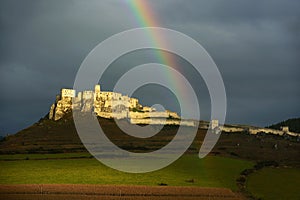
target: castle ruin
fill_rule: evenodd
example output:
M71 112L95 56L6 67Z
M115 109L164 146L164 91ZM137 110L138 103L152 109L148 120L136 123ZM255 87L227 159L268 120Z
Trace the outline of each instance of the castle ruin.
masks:
M162 111L156 111L156 109L152 107L144 106L140 104L138 99L129 97L120 93L113 92L107 91L101 91L100 85L96 85L94 91L85 91L79 92L76 96L76 91L72 89L61 89L60 95L57 95L55 103L51 107L49 113L49 119L58 120L62 118L66 113L72 110L84 112L94 112L97 116L105 118L111 118L122 119L126 118L130 119L130 122L134 124L150 124L179 125L194 126L194 121L182 120L176 112L172 112L168 110Z
M56 121L64 117L64 115L72 110L83 112L92 112L97 116L110 119L114 118L117 119L128 119L133 124L142 124L165 125L176 125L195 126L195 121L181 119L177 113L168 110L162 111L156 111L156 108L141 105L138 99L129 97L120 93L105 91L101 91L100 85L96 85L94 91L83 91L76 94L76 90L62 88L60 94L56 96L55 102L51 107L49 113L49 118ZM288 127L281 127L281 130L276 130L268 128L255 127L251 126L233 125L219 125L219 120L213 120L210 122L203 122L199 124L199 128L216 130L218 129L224 132L246 132L255 135L261 133L277 135L281 136L286 135L297 137L300 137L300 134L289 131Z

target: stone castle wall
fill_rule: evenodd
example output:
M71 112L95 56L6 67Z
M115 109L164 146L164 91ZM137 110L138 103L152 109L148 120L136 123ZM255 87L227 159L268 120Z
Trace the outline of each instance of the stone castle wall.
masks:
M195 126L195 125L194 121L185 120L175 119L168 119L152 118L148 118L144 119L140 118L131 118L130 121L133 124L144 124L159 125L163 124L164 125L176 125L191 126Z
M247 133L252 135L256 135L261 133L265 134L269 134L282 136L286 135L296 137L300 137L300 134L289 131L288 127L282 127L282 130L278 130L267 128L255 127L251 126L235 125L219 125L219 124L218 120L212 120L211 122L201 121L199 124L199 128L202 129L217 129L224 132L231 133L238 133L242 132Z
M288 127L282 127L282 130L278 130L267 128L253 127L247 126L249 127L244 127L236 125L226 126L224 125L219 127L218 120L212 120L212 123L214 127L213 129L215 128L219 128L221 131L228 132L246 132L250 134L255 135L262 133L267 134L279 135L280 136L287 135L295 137L300 137L300 134L289 131Z

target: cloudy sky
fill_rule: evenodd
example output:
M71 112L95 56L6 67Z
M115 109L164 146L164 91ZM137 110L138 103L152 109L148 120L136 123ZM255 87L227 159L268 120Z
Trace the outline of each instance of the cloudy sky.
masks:
M227 94L227 123L250 124L264 126L286 119L300 116L300 55L300 14L299 10L300 0L263 0L251 1L229 0L194 1L178 0L153 0L148 3L160 26L182 32L199 42L209 53L217 65L223 78ZM32 124L47 114L50 107L60 89L64 87L72 87L77 71L85 57L97 44L115 34L129 29L142 27L133 10L130 1L114 0L89 1L55 0L0 0L0 89L1 93L0 104L0 134L13 133ZM101 81L102 89L111 90L114 84L122 74L134 66L145 63L158 61L155 52L150 50L146 50L131 53L120 58L112 64ZM178 110L178 104L173 94L165 88L154 85L148 85L139 89L134 95L140 99L142 104L162 103L168 109ZM200 75L196 75L186 61L176 57L178 63L190 70L182 70L193 86L200 100L201 117L209 120L210 106L209 95Z

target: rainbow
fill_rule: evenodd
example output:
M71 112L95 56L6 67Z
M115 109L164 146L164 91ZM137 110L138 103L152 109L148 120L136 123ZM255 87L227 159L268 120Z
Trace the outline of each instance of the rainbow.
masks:
M147 0L130 0L128 1L132 11L133 11L135 18L138 22L139 26L144 27L160 27L160 24ZM161 35L157 32L149 30L149 39L151 39L154 44L159 44L165 47L167 47ZM162 53L158 53L158 55L157 55L162 63L167 64L175 64L174 59L166 54Z
M148 0L128 0L128 3L134 15L137 20L140 27L160 27L160 25L159 20L155 17L157 16L154 12L150 5ZM177 63L175 59L174 55L160 51L156 51L157 52L156 54L158 58L162 64L166 65L178 70L180 67ZM169 46L163 41L165 41L162 35L152 29L153 30L149 30L149 39L155 44L159 44L164 47L165 47ZM177 90L175 95L185 94L184 93L185 89L182 86L178 81L174 80L174 77L171 72L165 75L167 76L171 83L175 85Z
M129 4L134 13L136 18L141 26L146 27L159 27L159 23L157 19L156 18L155 14L148 3L148 1L146 0L128 0Z

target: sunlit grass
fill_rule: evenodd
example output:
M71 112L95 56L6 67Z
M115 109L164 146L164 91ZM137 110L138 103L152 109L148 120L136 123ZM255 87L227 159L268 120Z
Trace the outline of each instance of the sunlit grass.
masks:
M248 161L212 156L200 159L195 155L185 155L171 165L163 169L153 172L141 174L136 174L124 173L105 166L95 159L91 158L75 159L41 160L0 161L0 184L37 184L56 183L65 184L69 183L74 184L108 184L151 185L165 184L169 185L184 186L222 187L229 188L235 190L237 189L235 180L244 169L253 167L253 163ZM63 155L54 154L62 158Z

